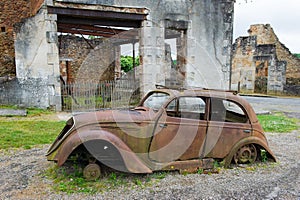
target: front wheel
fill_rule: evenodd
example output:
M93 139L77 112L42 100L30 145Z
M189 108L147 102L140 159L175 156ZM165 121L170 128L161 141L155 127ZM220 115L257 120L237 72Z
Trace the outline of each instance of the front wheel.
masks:
M234 159L235 164L239 164L254 163L256 161L257 155L257 150L254 144L247 144L249 145L245 145L238 149L238 150L234 155L233 159Z
M83 170L83 175L86 180L95 180L99 178L101 174L101 170L99 165L94 163L90 164L88 164Z

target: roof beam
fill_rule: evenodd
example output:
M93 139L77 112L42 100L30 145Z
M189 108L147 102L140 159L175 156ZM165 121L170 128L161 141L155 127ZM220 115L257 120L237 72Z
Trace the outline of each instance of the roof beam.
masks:
M93 26L89 25L85 25L77 24L78 25L72 24L58 23L58 32L64 32L69 33L80 34L84 32L84 34L91 35L107 37L110 37L121 33L128 30L120 29L118 29L102 27Z
M108 11L94 10L90 9L70 8L50 6L49 6L47 7L49 15L50 14L56 14L60 16L66 16L78 18L78 17L82 18L101 19L108 19L116 21L120 20L125 21L138 21L140 22L146 19L146 14L130 13L124 12Z
M98 19L84 18L78 18L72 17L58 16L58 23L63 23L74 24L93 25L110 26L125 27L140 28L141 26L141 22L139 21L127 21L117 20L119 21L111 20Z

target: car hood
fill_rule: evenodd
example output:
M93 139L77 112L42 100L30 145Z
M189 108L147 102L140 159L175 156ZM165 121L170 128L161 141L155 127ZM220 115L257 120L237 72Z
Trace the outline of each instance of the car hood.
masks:
M78 114L73 116L74 121L77 127L78 126L82 126L95 123L104 123L123 122L129 122L127 123L133 122L137 123L146 121L150 121L154 119L156 115L156 114L152 109L148 110L144 109L146 110L106 110L87 113Z

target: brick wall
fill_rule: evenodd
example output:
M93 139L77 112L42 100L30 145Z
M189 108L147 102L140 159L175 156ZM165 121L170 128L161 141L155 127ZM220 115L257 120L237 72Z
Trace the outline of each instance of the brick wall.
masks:
M14 46L14 37L13 28L14 24L20 22L24 18L30 16L30 1L21 0L9 1L5 0L1 0L0 3L1 12L0 13L0 26L1 30L0 37L0 53L1 51L0 60L0 76L10 75L15 75L16 71L15 68L15 64L14 59L15 61Z
M73 82L76 78L76 80L83 79L83 81L114 80L114 56L113 58L114 51L110 44L109 40L97 39L87 39L73 35L59 35L59 49L60 53L61 67L64 65L66 60L68 61L68 66L69 68L67 76L68 78L68 82ZM99 44L102 47L98 48Z
M44 0L30 0L31 5L30 3L30 5L31 9L30 7L31 11L31 15L34 15L39 9L44 2Z

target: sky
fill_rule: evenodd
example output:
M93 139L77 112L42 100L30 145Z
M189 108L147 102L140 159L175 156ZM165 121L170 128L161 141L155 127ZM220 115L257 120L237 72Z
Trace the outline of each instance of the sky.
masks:
M300 0L236 0L234 14L234 40L240 36L248 36L247 30L249 29L251 24L270 24L281 43L282 43L293 53L300 53Z

